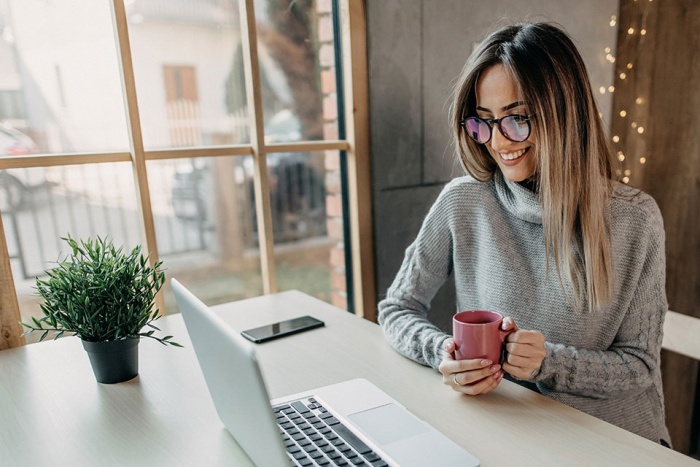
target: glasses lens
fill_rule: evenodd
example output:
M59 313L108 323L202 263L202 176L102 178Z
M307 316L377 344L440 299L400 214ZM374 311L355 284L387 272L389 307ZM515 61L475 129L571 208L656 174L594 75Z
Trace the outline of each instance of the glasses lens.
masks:
M484 121L475 117L471 117L466 120L465 127L469 136L478 143L483 144L489 141L491 134L491 130L488 124Z
M503 118L500 123L501 129L506 137L512 141L517 142L525 141L530 136L530 125L529 120L527 117L520 115L514 115Z

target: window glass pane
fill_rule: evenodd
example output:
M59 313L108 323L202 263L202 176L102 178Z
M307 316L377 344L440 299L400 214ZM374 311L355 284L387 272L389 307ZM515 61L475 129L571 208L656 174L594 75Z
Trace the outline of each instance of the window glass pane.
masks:
M0 171L0 208L23 322L34 316L40 316L39 301L34 289L36 276L42 276L45 269L54 267L57 260L68 252L67 244L61 238L69 234L76 239L99 236L110 238L116 246L124 245L126 250L143 243L140 236L142 221L138 210L131 163L124 162L43 168L29 168ZM27 336L28 342L35 342L41 333L32 333Z
M89 0L3 0L0 4L0 22L2 29L0 36L0 119L3 129L20 131L32 140L32 144L19 150L19 154L44 153L124 151L128 148L125 117L114 35L109 2ZM0 151L0 155L13 154L5 145Z
M252 157L246 156L151 161L147 162L158 247L168 277L177 279L188 287L207 304L212 305L260 295L263 293L260 269L260 259L256 235ZM167 282L165 296L167 313L179 310Z
M238 14L238 2L234 0L140 0L126 3L132 54L144 143L146 149L234 144L244 143L249 141L242 56L240 52L240 22Z
M0 109L0 155L118 151L128 150L119 68L109 4L84 0L0 0ZM249 137L236 0L141 0L126 2L144 138L147 148L177 147L246 143ZM224 157L147 161L148 175L159 254L168 277L177 277L210 305L263 294L253 183L254 166L252 156ZM0 170L0 204L23 321L40 312L34 289L36 276L41 276L67 249L62 237L106 237L128 249L145 242L141 237L142 221L130 162ZM267 155L276 273L280 290L298 289L344 308L344 256L338 151L311 153L272 153ZM278 83L264 89L266 141L275 142L337 138L337 116L330 2L287 2L286 13L279 9L284 2L257 0L266 77ZM312 45L288 49L293 62L301 64L296 78L277 46L301 37ZM166 312L178 311L167 282L165 285ZM310 62L297 54L304 50L314 56ZM39 338L36 333L28 335L29 343ZM302 22L304 33L292 32Z
M311 153L272 154L268 156L272 218L275 242L275 257L279 290L296 289L346 309L342 206L340 186L339 151L327 151Z
M258 50L266 142L285 142L305 140L337 139L337 118L333 24L330 0L263 0L255 2L258 37Z

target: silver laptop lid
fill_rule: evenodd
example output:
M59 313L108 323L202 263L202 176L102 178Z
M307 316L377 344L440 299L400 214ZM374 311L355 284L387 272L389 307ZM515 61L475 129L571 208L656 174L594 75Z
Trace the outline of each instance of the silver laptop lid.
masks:
M286 454L276 423L262 375L258 366L252 345L232 330L225 322L181 284L172 278L171 285L211 396L219 417L224 425L255 464L260 466L289 465L289 459Z

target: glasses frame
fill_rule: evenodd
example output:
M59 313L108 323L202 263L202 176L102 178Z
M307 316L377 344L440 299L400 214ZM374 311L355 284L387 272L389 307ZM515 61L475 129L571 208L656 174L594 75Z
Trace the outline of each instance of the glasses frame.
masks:
M487 144L491 141L493 134L493 124L497 124L500 133L508 140L517 143L526 141L530 137L532 128L531 127L531 118L534 114L509 114L497 119L485 119L477 116L473 116L462 119L459 123L461 127L473 141L479 144ZM520 118L524 120L527 124L528 131L526 137L521 140L516 140L509 137L503 130L501 123L504 119L513 118L513 117ZM475 139L469 132L466 127L467 121L476 120L486 123L489 130L489 137L485 142L481 142Z

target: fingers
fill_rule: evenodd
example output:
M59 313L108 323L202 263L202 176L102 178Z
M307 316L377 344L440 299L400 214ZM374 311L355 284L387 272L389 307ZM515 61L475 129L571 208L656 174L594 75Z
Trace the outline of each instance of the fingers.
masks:
M509 331L512 330L516 331L519 329L515 323L512 317L505 317L501 325L501 329L505 331Z
M438 369L444 376L448 376L453 373L462 372L481 369L490 365L494 362L485 359L483 360L478 359L472 360L455 360L454 355L454 351L456 347L452 339L449 338L444 341L443 347L444 351L443 358L438 368Z
M438 369L443 375L443 376L451 378L453 373L471 372L481 370L488 367L494 363L490 360L485 359L483 360L478 359L472 360L454 360L453 357L447 357L441 361ZM466 384L470 383L466 379L461 383Z
M528 379L534 372L540 368L546 355L544 335L537 331L524 331L520 330L508 336L506 345L507 357L503 364L503 369L513 376L519 379Z
M447 384L451 386L455 391L470 395L476 395L488 393L497 387L503 377L503 372L500 365L494 364L479 370L458 373L454 373L452 378L448 378Z
M534 344L540 344L544 345L544 336L541 332L537 331L529 331L519 330L506 338L509 343Z
M438 368L443 376L443 384L450 386L454 390L465 394L472 395L483 394L489 392L497 387L503 376L503 372L499 364L495 364L489 360L455 360L451 357L446 357L441 363Z
M442 358L449 358L453 360L454 360L454 351L456 350L456 346L453 339L449 338L444 341L443 346L443 347L445 354Z

